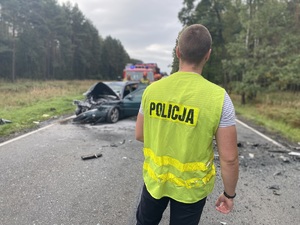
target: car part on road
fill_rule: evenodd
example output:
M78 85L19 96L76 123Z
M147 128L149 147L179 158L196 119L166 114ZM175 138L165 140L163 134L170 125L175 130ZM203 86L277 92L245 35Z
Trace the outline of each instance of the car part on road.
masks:
M13 123L9 120L5 120L7 119L0 118L0 125L2 125L8 123Z
M96 154L89 155L81 156L82 160L86 160L96 158L102 157L102 154L100 153Z

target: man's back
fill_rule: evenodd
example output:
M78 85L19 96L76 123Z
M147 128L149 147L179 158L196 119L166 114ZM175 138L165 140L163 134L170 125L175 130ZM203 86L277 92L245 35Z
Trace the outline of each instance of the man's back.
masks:
M205 80L201 75L194 73L182 72L178 72L163 80L150 85L145 92L143 97L142 106L144 114L144 147L149 155L149 157L146 156L145 161L152 165L156 177L167 177L160 183L156 183L155 178L152 177L153 173L148 170L148 176L144 176L146 185L160 186L148 190L154 197L159 198L167 194L174 199L187 203L191 203L206 196L212 191L214 180L213 152L212 145L212 138L218 126L222 111L225 90L220 87ZM153 164L152 155L159 160L170 161L158 166L163 168L161 172ZM169 179L166 174L172 171L172 178ZM182 179L191 181L180 184ZM186 196L182 196L182 190L186 190ZM166 156L168 158L158 158ZM177 171L172 169L177 167Z
M212 140L215 135L219 152L224 191L218 198L216 204L216 209L223 213L228 213L232 210L238 176L238 156L236 140L236 129L234 124L224 126L219 124L223 111L222 107L225 93L223 89L203 79L200 75L205 64L210 58L212 41L211 36L207 28L200 24L194 24L185 28L179 35L176 50L176 55L179 60L179 73L173 74L167 78L152 84L145 90L142 100L142 106L137 118L136 127L136 139L144 143L144 153L145 159L143 167L143 174L145 185L142 192L140 203L137 210L137 225L158 224L166 207L170 202L170 225L180 225L185 224L198 225L207 196L212 191L215 175L215 169L213 163L213 157ZM225 117L231 114L225 111Z

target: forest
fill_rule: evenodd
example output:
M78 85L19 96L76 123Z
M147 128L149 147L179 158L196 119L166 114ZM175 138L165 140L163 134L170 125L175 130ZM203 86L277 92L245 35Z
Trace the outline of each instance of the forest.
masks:
M56 0L0 0L0 78L13 81L17 79L53 80L56 79L62 80L75 79L117 79L117 75L121 75L124 68L125 64L131 62L131 59L119 40L110 36L103 38L93 24L81 11L77 5L71 5L70 3L59 5Z
M234 92L242 96L242 101L254 99L259 92L266 91L283 91L300 92L300 0L183 0L183 7L178 13L178 17L183 26L199 23L203 24L210 30L213 40L213 53L204 70L203 75L208 79L225 87L228 92ZM89 19L81 11L77 5L73 6L70 3L59 5L56 0L0 0L0 78L13 81L21 78L38 80L105 79L117 79L127 62L139 61L135 59L131 59L119 40L110 36L104 38ZM173 52L172 72L178 71L178 61Z
M206 26L210 31L213 39L212 56L205 67L203 73L208 79L220 84L230 92L233 91L241 96L243 104L248 100L254 99L258 93L270 91L274 92L281 91L300 92L300 0L203 0L199 1L191 0L183 0L184 6L179 13L178 16L183 25L190 25L196 23L200 23ZM178 68L178 60L174 56L172 72L175 72Z

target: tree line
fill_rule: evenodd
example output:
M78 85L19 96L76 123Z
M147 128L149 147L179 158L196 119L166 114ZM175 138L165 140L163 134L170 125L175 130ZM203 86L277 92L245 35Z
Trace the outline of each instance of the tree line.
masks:
M229 91L233 90L241 95L243 103L248 99L253 99L260 91L289 91L300 92L300 0L203 0L199 1L191 0L184 0L182 9L178 14L179 19L184 26L196 23L200 23L204 25L210 30L213 40L212 55L204 69L203 74L210 80L223 85ZM173 73L178 69L178 61L173 51Z
M120 41L110 36L103 38L90 20L85 17L77 5L74 6L69 3L59 5L56 0L0 0L0 78L14 81L19 78L38 79L116 79L121 76L126 63L133 61L125 50Z
M300 91L300 0L183 0L183 8L178 12L178 17L183 26L199 23L203 24L210 30L213 40L212 55L204 69L203 75L210 80L225 87L229 92L234 91L242 96L243 103L248 99L253 99L260 91ZM0 0L0 78L8 79L13 81L19 78L44 79L118 79L127 63L141 62L139 60L131 59L120 41L110 36L103 38L90 20L85 17L77 5L73 6L69 3L59 5L56 0ZM172 73L178 70L178 60L173 51Z

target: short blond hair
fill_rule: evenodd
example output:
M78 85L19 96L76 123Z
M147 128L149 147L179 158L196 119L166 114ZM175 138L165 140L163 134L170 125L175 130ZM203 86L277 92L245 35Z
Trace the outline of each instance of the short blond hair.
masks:
M195 24L182 29L184 30L180 33L178 43L178 47L180 55L180 59L185 62L193 64L197 64L201 63L205 56L211 48L212 43L212 39L210 33L206 27L200 24Z

